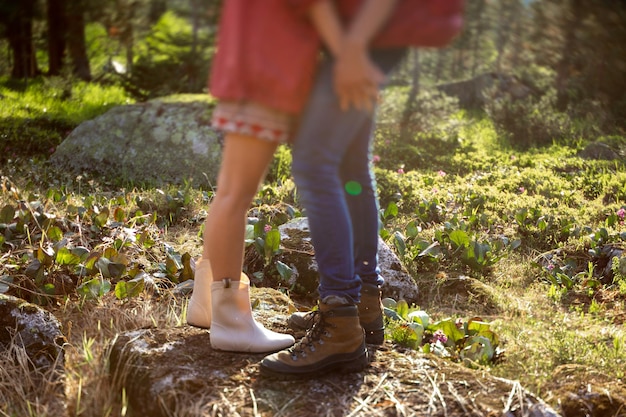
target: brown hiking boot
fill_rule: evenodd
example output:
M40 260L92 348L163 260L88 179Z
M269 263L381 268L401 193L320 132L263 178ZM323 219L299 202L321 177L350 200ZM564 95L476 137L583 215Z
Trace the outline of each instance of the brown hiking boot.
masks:
M384 333L383 306L381 300L381 290L379 286L370 284L363 284L361 290L361 299L358 308L360 322L365 332L365 337L366 343L376 345L382 345L384 342Z
M384 332L383 309L381 301L381 290L377 285L367 284L363 284L361 291L361 302L357 305L358 309L360 323L365 332L365 343L375 345L382 345L384 342ZM311 328L313 324L313 319L316 313L314 310L309 312L296 312L291 315L288 320L288 325L292 330L299 331L305 331Z
M368 360L363 331L359 323L358 312L356 305L334 304L331 299L319 304L319 310L311 313L312 326L304 337L292 347L265 357L261 363L261 375L278 378L295 377L308 377L320 375L331 371L350 372L357 372L362 370L367 366Z

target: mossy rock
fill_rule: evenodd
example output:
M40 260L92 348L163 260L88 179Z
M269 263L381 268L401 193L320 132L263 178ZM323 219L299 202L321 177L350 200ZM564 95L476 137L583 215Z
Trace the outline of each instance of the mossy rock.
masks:
M77 174L101 175L109 179L142 184L180 183L191 178L198 184L214 185L221 155L220 136L210 125L211 110L214 102L207 95L177 95L154 100L149 102L115 107L97 118L81 123L59 146L50 159L51 164Z

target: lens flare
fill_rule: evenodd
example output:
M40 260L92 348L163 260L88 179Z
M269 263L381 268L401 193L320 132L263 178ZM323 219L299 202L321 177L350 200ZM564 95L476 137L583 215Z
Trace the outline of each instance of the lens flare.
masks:
M348 181L345 185L345 191L350 195L356 196L362 193L362 187L360 183L356 181Z

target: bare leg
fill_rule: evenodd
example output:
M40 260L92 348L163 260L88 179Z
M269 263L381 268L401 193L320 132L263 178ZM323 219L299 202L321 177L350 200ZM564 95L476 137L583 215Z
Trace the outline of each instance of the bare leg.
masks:
M258 139L250 136L230 133L226 135L221 164L217 182L217 193L213 201L205 224L203 258L211 260L211 267L215 281L219 281L225 278L239 279L242 269L246 220L246 215L252 200L265 176L269 164L277 147L277 143Z
M277 147L276 143L263 141L253 137L229 133L226 137L218 180L218 188L205 225L203 258L200 264L203 272L197 276L192 297L189 304L188 323L197 327L210 328L210 344L215 349L229 351L252 352L270 352L286 348L295 342L292 335L278 333L265 328L254 319L251 309L249 293L250 283L248 277L242 273L245 228L247 211ZM204 266L210 264L209 270Z

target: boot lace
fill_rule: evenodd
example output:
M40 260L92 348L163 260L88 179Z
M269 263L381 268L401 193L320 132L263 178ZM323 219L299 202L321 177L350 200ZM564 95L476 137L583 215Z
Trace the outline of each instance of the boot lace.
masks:
M311 315L310 319L313 323L312 327L309 329L304 337L289 349L292 360L297 361L299 357L304 358L307 356L307 350L314 353L316 349L315 344L321 345L325 343L322 336L329 337L332 335L326 330L330 323L326 322L321 312L317 311L314 311L308 314Z

